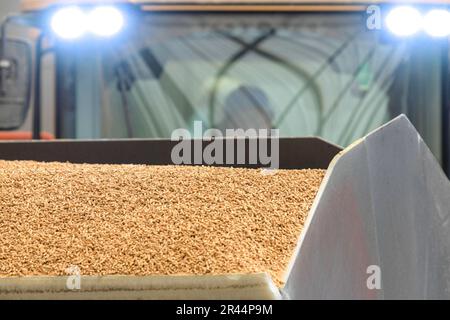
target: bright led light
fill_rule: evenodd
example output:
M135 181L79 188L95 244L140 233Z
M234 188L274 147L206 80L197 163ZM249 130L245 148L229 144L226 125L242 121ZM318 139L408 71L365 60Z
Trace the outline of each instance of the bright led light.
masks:
M80 8L76 7L67 7L59 10L55 12L51 19L51 26L53 30L56 34L62 38L67 39L73 39L77 38L81 36L85 33L86 29L86 16Z
M434 37L444 37L450 35L450 12L442 9L435 9L430 11L425 15L423 23L424 30L430 35Z
M418 32L422 27L422 16L418 10L408 6L402 6L393 9L389 12L386 18L386 24L389 30L394 34L398 36L410 36Z
M124 19L123 15L120 10L114 7L106 6L94 8L89 14L88 19L88 27L89 31L99 36L111 36L119 32L122 28L124 24Z

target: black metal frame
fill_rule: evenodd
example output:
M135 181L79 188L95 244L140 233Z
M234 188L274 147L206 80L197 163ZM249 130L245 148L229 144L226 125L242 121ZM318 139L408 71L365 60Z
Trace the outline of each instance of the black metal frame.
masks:
M36 57L35 61L36 65L35 71L34 90L34 106L33 110L32 131L32 138L35 140L39 140L41 131L41 73L42 55L43 57L42 50L42 45L44 37L44 33L40 33L36 42Z
M449 42L447 41L443 44L442 57L442 91L442 108L441 112L442 124L442 166L444 171L449 178L450 176L450 127L449 129L450 123L450 79L449 50Z
M54 48L43 49L43 41L45 40L46 34L43 32L41 32L38 37L36 43L36 47L35 62L36 64L34 82L34 99L32 129L32 138L35 140L41 140L41 129L42 125L41 114L41 86L42 64L42 60L45 55L49 53L54 51Z

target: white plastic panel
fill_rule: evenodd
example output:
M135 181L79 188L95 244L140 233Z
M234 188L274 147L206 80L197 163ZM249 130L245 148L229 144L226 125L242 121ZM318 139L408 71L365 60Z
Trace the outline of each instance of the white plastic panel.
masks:
M287 297L293 299L352 299L371 299L375 298L396 299L449 298L450 238L450 184L437 162L417 132L405 116L400 116L348 148L333 160L312 209L300 241L298 254L293 263L284 292ZM372 265L380 266L381 275L381 289L369 289L367 285L368 274L367 268Z

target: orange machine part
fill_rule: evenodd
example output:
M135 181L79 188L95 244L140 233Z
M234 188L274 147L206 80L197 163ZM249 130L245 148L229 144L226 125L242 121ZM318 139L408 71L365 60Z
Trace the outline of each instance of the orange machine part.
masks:
M4 132L0 131L0 140L31 140L32 138L32 132L26 131L6 131ZM55 138L53 134L46 132L42 132L41 131L40 136L42 140L54 140Z

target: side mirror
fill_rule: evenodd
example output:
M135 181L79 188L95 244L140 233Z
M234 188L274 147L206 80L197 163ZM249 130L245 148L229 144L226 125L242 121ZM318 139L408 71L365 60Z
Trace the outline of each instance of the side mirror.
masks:
M0 45L0 130L13 130L19 128L24 122L30 106L32 74L32 50L30 45L25 41L19 39L3 38Z

